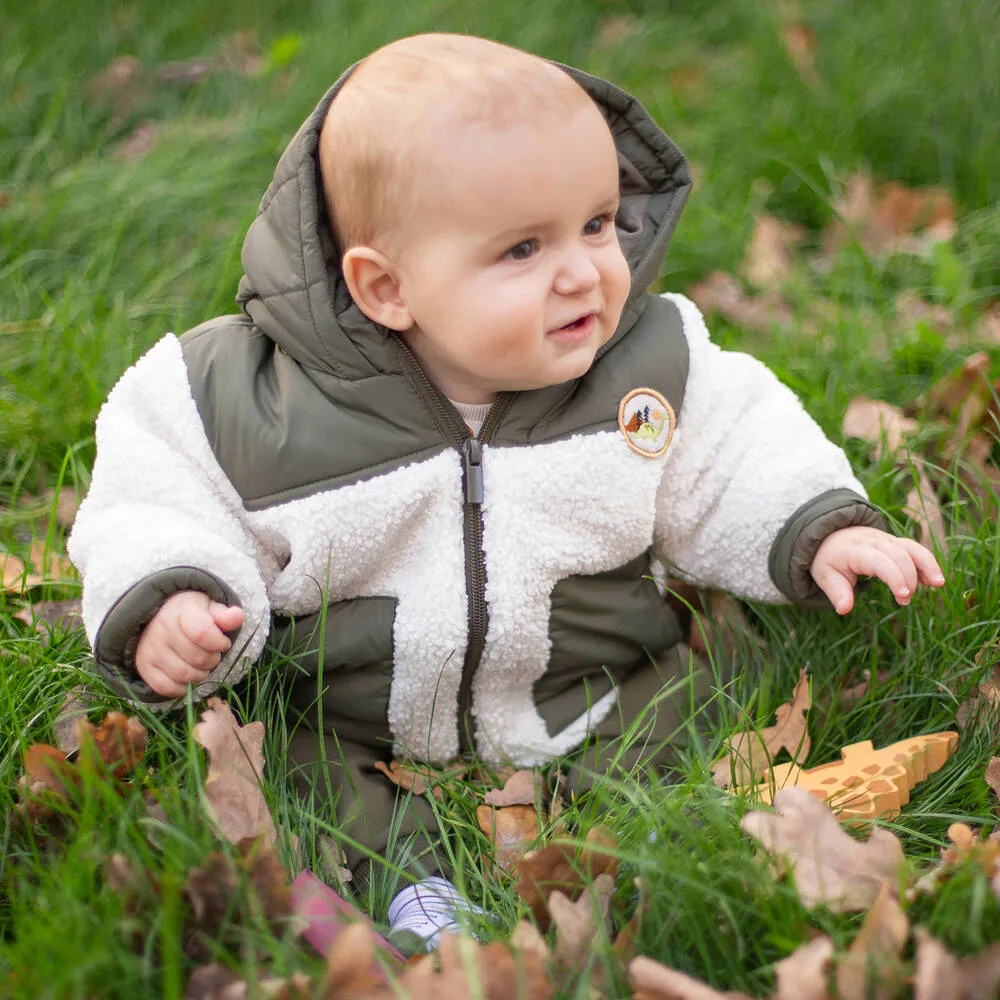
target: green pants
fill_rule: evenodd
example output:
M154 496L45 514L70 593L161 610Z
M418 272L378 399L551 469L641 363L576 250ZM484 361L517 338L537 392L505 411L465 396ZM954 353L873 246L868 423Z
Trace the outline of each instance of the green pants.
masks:
M332 669L321 678L325 692L319 691L320 653L302 641L316 621L300 619L296 624L297 642L277 628L274 636L280 649L283 643L292 670L290 701L294 718L289 718L288 774L299 795L312 799L311 808L335 824L342 837L348 865L363 881L372 857L388 857L412 873L450 870L434 808L425 796L401 791L374 764L392 760L392 739L383 707L350 700L352 679ZM714 677L708 664L681 644L617 677L618 703L580 749L554 763L565 774L564 794L581 794L603 777L622 777L641 767L656 773L674 762L676 749L711 698ZM556 732L580 715L586 699L595 700L611 683L602 676L603 688L592 693L576 690L570 697L563 691L537 703L550 732ZM323 704L323 732L319 732L319 706ZM347 718L343 705L352 707Z

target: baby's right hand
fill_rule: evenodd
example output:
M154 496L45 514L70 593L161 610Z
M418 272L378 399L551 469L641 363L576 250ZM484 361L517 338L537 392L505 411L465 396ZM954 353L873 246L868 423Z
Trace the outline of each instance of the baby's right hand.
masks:
M145 627L136 649L136 669L140 676L156 693L171 697L183 696L188 684L198 684L220 662L222 654L230 648L231 642L224 633L242 625L245 615L239 607L229 607L211 600L207 594L199 591L182 591L169 598Z

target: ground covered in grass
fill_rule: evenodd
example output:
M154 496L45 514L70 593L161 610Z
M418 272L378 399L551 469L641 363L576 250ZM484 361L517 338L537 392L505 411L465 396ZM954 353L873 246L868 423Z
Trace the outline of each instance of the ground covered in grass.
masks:
M809 765L833 760L843 745L869 739L880 745L957 726L956 713L1000 662L1000 543L988 398L964 430L969 387L945 403L928 390L978 351L986 352L976 378L989 388L1000 372L1000 52L1000 16L990 0L760 3L744 0L664 5L643 0L569 0L551 5L430 0L388 6L346 0L67 4L41 0L4 10L0 35L0 409L0 546L10 559L30 560L48 584L6 573L0 604L0 831L0 996L181 997L194 961L179 943L184 879L219 845L201 803L206 763L190 732L197 715L143 720L150 731L144 769L123 791L85 781L54 840L28 834L12 819L27 746L48 741L63 695L86 675L86 646L79 630L61 626L40 636L22 614L28 602L77 596L61 564L66 518L54 489L71 498L86 491L96 410L121 371L163 334L233 310L241 240L284 144L326 86L352 61L397 35L432 29L485 34L608 77L637 95L692 160L697 182L658 284L684 292L722 271L757 313L710 302L716 339L770 363L836 441L849 403L861 394L908 408L915 425L909 461L856 439L844 441L873 499L903 532L919 527L906 511L921 459L944 522L936 537L948 586L901 609L873 586L849 617L776 608L749 608L746 629L710 647L721 668L735 659L738 680L718 696L719 724L685 747L672 782L660 784L619 773L568 805L561 819L580 836L599 821L616 834L620 868L613 913L621 924L632 914L631 877L640 875L649 904L637 949L720 988L770 996L776 963L819 931L846 949L862 916L804 907L791 881L772 875L738 821L751 805L712 784L711 762L741 719L766 727L806 666L812 679ZM934 863L954 821L988 829L997 824L997 801L982 775L1000 740L1000 727L988 721L964 727L956 755L922 784L893 823L914 874ZM1000 905L982 865L971 863L941 889L906 904L910 916L958 954L974 954L1000 938ZM275 819L300 837L305 859L319 869L321 834L336 835L324 806L292 800L282 780L282 690L263 674L230 698L240 715L266 722L267 793ZM443 798L466 891L500 919L481 933L503 939L518 920L519 901L507 880L486 878L469 787L456 778ZM234 915L235 932L220 936L213 957L233 965L270 963L279 976L320 963L299 942ZM157 872L164 892L144 927L107 886L104 866L116 851ZM763 218L797 226L770 273L753 269L748 252ZM353 900L380 921L401 877L395 856ZM907 193L934 184L941 192L903 215L878 200L888 180ZM561 978L560 995L587 995L587 971ZM604 939L593 946L594 964L615 964ZM627 991L619 970L610 971L608 996ZM859 177L872 179L872 196L858 208ZM151 817L141 793L152 789L163 812ZM988 435L973 456L963 431ZM104 695L93 716L115 705Z

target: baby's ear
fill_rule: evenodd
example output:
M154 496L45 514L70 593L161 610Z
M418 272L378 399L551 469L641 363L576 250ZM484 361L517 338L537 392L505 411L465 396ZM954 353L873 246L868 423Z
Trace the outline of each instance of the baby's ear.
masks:
M398 275L390 260L382 253L368 246L355 246L345 252L342 259L342 272L352 297L362 312L372 321L398 332L409 330L414 324L414 320L401 293Z

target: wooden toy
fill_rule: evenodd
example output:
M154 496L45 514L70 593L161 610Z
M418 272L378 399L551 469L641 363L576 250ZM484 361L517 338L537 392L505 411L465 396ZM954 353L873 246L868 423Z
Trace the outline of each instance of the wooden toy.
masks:
M958 733L948 731L919 736L876 750L871 741L864 741L841 748L842 760L806 769L792 763L777 764L770 769L767 781L756 786L745 786L736 790L743 793L755 791L764 803L771 803L774 793L784 787L797 786L805 788L844 818L860 819L895 818L909 799L909 793L914 785L940 769L957 748Z

